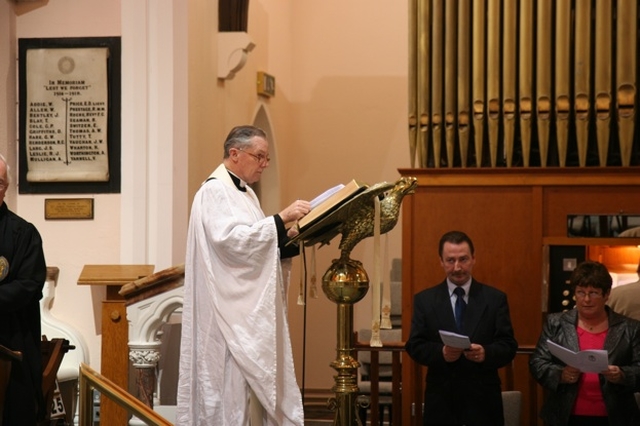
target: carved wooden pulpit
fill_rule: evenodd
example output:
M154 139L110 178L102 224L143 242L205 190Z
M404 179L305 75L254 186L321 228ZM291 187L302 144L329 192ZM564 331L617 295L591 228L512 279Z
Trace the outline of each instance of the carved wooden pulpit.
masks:
M106 285L106 297L102 304L101 374L112 381L123 389L128 389L129 352L128 343L128 323L126 319L126 310L124 298L118 293L123 285L153 274L154 265L85 265L78 280L78 285ZM106 425L128 425L128 413L104 396L101 400L100 413L100 423Z

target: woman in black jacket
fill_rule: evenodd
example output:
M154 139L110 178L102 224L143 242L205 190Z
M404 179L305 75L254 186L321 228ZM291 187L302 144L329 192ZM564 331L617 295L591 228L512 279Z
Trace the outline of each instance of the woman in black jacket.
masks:
M640 426L640 412L634 396L640 380L640 322L616 313L605 305L612 287L612 278L605 266L597 262L587 261L579 265L571 275L571 284L576 302L576 308L567 312L550 314L530 361L530 370L535 379L549 391L540 416L551 426L576 426L580 425L609 426ZM549 352L547 339L574 352L590 349L605 349L608 356L608 366L600 372L591 373L582 371L574 365L567 365Z

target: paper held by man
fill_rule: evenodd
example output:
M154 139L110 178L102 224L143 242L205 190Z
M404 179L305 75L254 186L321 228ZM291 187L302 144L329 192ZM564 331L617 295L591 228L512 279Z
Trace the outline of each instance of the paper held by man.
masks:
M455 333L443 330L439 330L440 337L445 345L456 348L464 349L468 349L471 347L471 343L469 337L465 335L462 335Z
M553 355L568 365L577 368L582 372L599 373L608 369L608 354L606 350L586 350L575 352L555 343L550 340L547 340L547 346L552 355Z

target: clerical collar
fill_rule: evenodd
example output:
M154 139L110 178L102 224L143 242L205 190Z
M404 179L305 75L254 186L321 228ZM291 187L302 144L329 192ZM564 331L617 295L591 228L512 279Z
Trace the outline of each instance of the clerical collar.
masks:
M232 171L227 170L234 184L239 191L246 192L246 183L241 179L231 172Z

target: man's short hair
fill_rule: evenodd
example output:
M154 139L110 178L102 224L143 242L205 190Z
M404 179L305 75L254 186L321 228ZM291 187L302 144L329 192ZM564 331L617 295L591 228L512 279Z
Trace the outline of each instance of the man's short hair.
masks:
M444 245L446 242L453 244L460 244L466 242L469 246L470 251L472 256L474 253L474 247L473 243L471 239L468 235L461 231L454 231L456 230L445 233L441 238L439 244L439 255L441 259L442 257Z
M251 146L253 136L254 137L260 137L266 140L267 138L266 133L261 129L257 127L249 125L245 125L239 126L233 128L228 135L224 143L224 154L223 158L228 158L230 154L230 149L235 148L242 149Z

